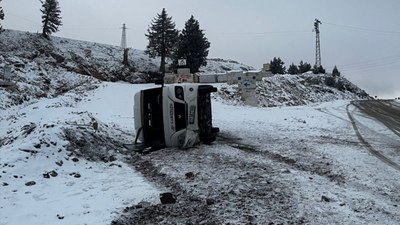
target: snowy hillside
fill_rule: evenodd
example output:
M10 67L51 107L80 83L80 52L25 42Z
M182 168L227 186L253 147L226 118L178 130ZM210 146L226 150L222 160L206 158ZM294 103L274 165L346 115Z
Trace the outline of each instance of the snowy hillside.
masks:
M132 152L124 146L134 141L133 95L138 91L156 86L152 84L133 84L119 80L138 81L139 75L131 71L157 70L158 63L137 49L130 52L134 68L122 69L118 47L53 37L51 43L35 34L7 30L0 35L0 78L5 65L12 65L11 85L0 86L0 225L39 224L43 225L68 224L128 225L133 224L332 224L400 224L400 158L398 152L400 144L398 130L390 128L363 113L350 100L368 98L367 94L344 78L325 75L304 74L299 76L279 75L268 77L257 83L256 95L259 107L244 106L236 85L216 84L219 93L214 93L212 104L213 124L221 129L217 139L212 145L201 145L186 150L167 148L145 155ZM204 73L232 70L246 70L250 68L230 60L213 59ZM178 198L175 204L166 205L160 204L159 193L171 192ZM400 107L400 101L379 104Z
M82 85L94 85L98 80L119 81L127 81L133 83L143 82L143 78L147 72L157 71L159 66L159 59L153 59L148 57L142 50L132 49L129 51L130 67L126 68L122 66L122 51L121 47L56 37L51 37L51 41L42 38L39 34L9 30L5 30L0 35L0 79L3 75L3 69L5 65L11 66L12 80L16 83L16 87L10 87L6 93L4 89L0 89L1 94L5 98L0 104L1 109L13 104L19 104L30 99L45 97L54 97L63 92L73 89L78 89ZM210 60L208 66L200 69L209 72L216 72L242 69L246 70L252 68L233 61L217 60ZM64 81L71 76L76 77L72 83Z
M256 97L259 107L291 106L310 105L308 104L327 102L337 100L347 100L364 99L369 98L368 94L353 84L343 77L334 77L328 74L321 74L317 75L310 73L306 73L301 75L275 75L271 77L266 77L261 81L257 82L256 93ZM218 93L217 99L221 99L225 102L229 104L239 105L243 104L240 92L237 85L229 85L225 84L220 86ZM328 79L331 83L327 83Z
M158 71L160 61L158 58L154 59L145 54L143 50L129 49L129 60L130 68L123 68L122 63L123 51L121 47L56 37L51 37L51 41L44 39L38 34L9 30L5 30L1 35L0 49L5 60L8 61L8 57L13 56L24 62L31 61L37 62L39 65L45 63L84 75L90 75L99 79L106 80L120 80L132 82L139 82L139 80L135 80L139 74L134 75L134 71L145 73L151 71ZM208 65L200 68L200 71L211 73L224 72L231 70L242 70L246 71L254 68L244 65L232 60L212 59L208 59Z
M233 60L225 60L221 59L217 58L219 59L208 59L207 62L207 66L203 67L200 68L200 73L206 74L225 73L231 71L247 71L254 70L254 68L250 66L245 65Z
M122 64L122 51L121 47L55 37L51 37L51 41L44 39L38 34L9 30L5 30L1 35L0 48L1 52L0 59L0 76L2 76L4 65L12 66L12 80L16 83L16 87L11 87L7 90L0 89L1 95L5 98L0 104L0 109L15 104L19 104L28 100L43 97L55 97L60 94L72 90L79 91L82 85L91 85L94 89L98 80L121 81L127 81L133 83L143 82L144 73L158 70L159 60L150 58L141 50L129 50L130 67L124 68ZM330 85L326 82L329 76L309 74L308 73L299 76L281 75L269 77L258 83L257 92L258 105L262 107L281 106L285 105L290 106L344 99L357 99L369 96L364 92L343 77L335 78L330 78L334 80ZM252 67L244 65L233 60L217 59L208 59L208 65L199 69L205 74L222 73L229 71L244 71L253 70ZM219 92L221 98L235 104L242 104L238 88L226 86L221 88ZM71 76L76 77L73 82L65 82Z

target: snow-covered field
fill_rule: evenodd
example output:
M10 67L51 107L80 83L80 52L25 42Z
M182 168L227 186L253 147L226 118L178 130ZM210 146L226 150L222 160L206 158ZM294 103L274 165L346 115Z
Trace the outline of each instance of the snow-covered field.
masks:
M0 88L0 225L39 224L43 225L58 224L241 224L400 224L400 140L397 128L393 132L379 122L363 114L350 100L369 97L361 90L341 77L334 77L336 84L329 86L324 82L327 76L313 74L274 76L259 82L255 93L260 107L245 107L235 86L216 85L220 90L213 98L213 122L221 131L213 145L202 145L186 150L169 148L143 155L130 152L123 145L134 142L133 97L137 91L155 86L151 84L135 84L102 82L95 78L110 80L135 80L138 75L121 66L121 49L117 47L54 37L50 42L36 34L7 30L1 34L0 75L6 65L10 66L14 85ZM128 54L137 71L157 70L159 60L149 58L140 50L133 50ZM251 68L231 60L212 59L203 71L211 73L232 70L246 70ZM167 191L175 194L178 200L176 204L160 205L159 194Z
M172 188L155 177L143 176L133 168L137 157L152 163L159 173L177 183L181 189L198 199L213 199L215 203L204 206L210 220L220 223L246 224L250 222L257 224L279 223L332 224L400 224L400 176L399 171L372 155L359 143L347 114L346 108L350 101L337 101L308 106L272 108L262 108L230 105L217 99L213 101L213 124L221 129L221 134L214 144L201 146L185 151L177 149L165 149L143 156L131 155L121 145L125 143L132 143L134 139L133 108L133 96L136 91L154 86L150 84L100 83L99 88L85 92L69 92L52 99L33 100L2 110L0 118L0 179L0 224L109 224L121 214L124 208L145 201L154 207L159 205L158 194ZM350 105L349 109L371 144L394 162L400 164L399 148L400 139L377 122L359 113L356 108ZM194 173L194 180L188 181L184 176L189 171ZM181 205L177 204L168 209L178 210ZM171 218L169 212L160 217ZM166 219L154 221L166 223Z
M93 151L107 151L107 155L114 159L95 161L89 161L82 157L77 157L66 149L68 144L63 129L86 131L82 134L92 136L104 134L110 137L125 134L122 140L131 143L134 137L132 100L136 90L147 86L145 85L139 87L126 84L110 84L106 83L96 90L85 93L86 97L76 94L69 94L50 99L36 100L1 111L0 124L0 168L1 172L0 195L0 224L43 224L109 224L113 218L125 207L143 200L154 202L158 199L159 189L149 183L137 172L130 166L123 162L124 155L120 154L116 148L100 149L108 147L94 144ZM98 122L99 126L96 132L92 127L92 117ZM75 99L79 97L84 99L77 103ZM121 129L117 133L114 129Z

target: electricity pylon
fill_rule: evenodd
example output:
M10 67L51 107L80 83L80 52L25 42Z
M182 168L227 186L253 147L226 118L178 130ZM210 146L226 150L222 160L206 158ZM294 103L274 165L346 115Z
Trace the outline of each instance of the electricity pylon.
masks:
M128 50L130 49L127 48L126 33L126 29L127 29L125 24L123 24L122 30L121 47L122 47L124 52L123 57L123 62L122 62L124 66L129 66L128 54Z
M314 26L314 30L316 33L316 57L315 64L317 68L321 66L321 60L320 43L320 39L319 32L320 34L319 28L319 24L323 24L317 19L315 19Z
M123 24L122 31L121 46L124 50L125 49L127 48L126 35L126 29L127 29L125 24Z

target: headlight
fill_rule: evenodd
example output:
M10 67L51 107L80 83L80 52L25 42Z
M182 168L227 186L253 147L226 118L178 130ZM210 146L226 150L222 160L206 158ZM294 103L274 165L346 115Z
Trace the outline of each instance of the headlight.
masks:
M175 86L175 97L181 100L184 100L184 92L183 87L179 86Z

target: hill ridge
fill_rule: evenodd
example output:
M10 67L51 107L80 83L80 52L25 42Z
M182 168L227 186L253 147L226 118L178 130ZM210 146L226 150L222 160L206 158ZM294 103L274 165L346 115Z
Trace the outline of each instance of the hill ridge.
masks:
M98 86L99 81L124 81L132 83L141 83L145 81L148 75L146 73L158 71L159 59L154 59L145 54L143 50L131 49L129 52L130 66L126 67L122 65L123 50L121 47L91 42L58 37L53 37L49 40L42 38L40 34L10 30L5 30L0 35L0 77L3 77L3 68L7 65L11 66L12 79L16 86L0 89L1 94L6 97L0 104L0 108L4 108L34 99L45 97L51 98L70 91L78 91L86 85L92 89ZM356 99L368 96L365 92L343 77L335 78L332 87L327 86L326 76L307 74L297 76L285 75L277 75L258 82L257 96L260 107L266 107L288 105L299 105L341 99ZM203 74L220 73L235 70L243 71L254 70L254 68L230 59L213 58L208 60L208 66L200 68ZM218 95L227 102L241 102L240 96L237 91L228 91L226 88Z

